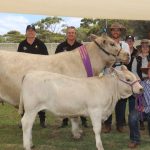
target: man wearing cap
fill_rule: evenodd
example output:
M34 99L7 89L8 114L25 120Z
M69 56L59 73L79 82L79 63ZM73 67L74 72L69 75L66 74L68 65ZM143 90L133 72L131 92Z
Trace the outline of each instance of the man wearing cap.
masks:
M36 37L36 30L34 25L28 25L26 29L26 39L20 43L18 48L18 52L22 52L27 53L35 54L48 55L47 47L45 45L42 41L37 38Z
M128 44L123 41L121 41L121 35L126 29L125 27L117 22L116 22L112 24L110 28L110 35L112 39L114 39L115 42L121 46L121 48L128 52L130 55L130 52ZM116 107L115 106L116 122L116 128L119 132L123 132L124 121L125 115L125 109L126 101L123 99L122 99L118 101ZM105 127L103 131L106 133L109 133L111 130L112 118L112 114L104 123ZM122 64L118 59L114 65L115 68L120 70L120 67ZM127 63L129 63L128 61Z
M132 65L134 58L136 58L138 54L138 50L134 47L134 41L135 43L134 36L132 35L127 35L125 39L126 43L128 44L130 49L131 59L129 63L128 65L127 63L127 66L128 70L132 71ZM128 98L129 102L129 114L133 109L134 111L135 105L135 97L132 95Z
M148 63L148 66L144 68L141 68L141 71L148 76L147 79L144 80L139 83L143 86L144 89L143 96L141 100L142 100L144 105L143 105L142 109L140 109L140 112L139 111L139 107L136 107L138 108L133 110L135 111L132 111L129 115L129 119L130 135L130 140L131 140L129 144L128 143L128 147L134 149L132 148L137 148L137 147L140 143L140 137L139 126L139 122L141 115L140 117L141 113L140 113L141 112L143 112L143 116L142 116L145 121L146 119L148 123L148 127L149 135L150 137L150 63Z
M42 41L37 38L36 37L36 30L34 25L28 25L26 29L26 39L24 40L19 44L18 49L17 51L20 52L35 54L48 55L48 51L46 46ZM39 114L40 122L41 127L45 128L46 127L45 122L45 111L41 111L37 114ZM34 62L32 63L36 63L38 62Z

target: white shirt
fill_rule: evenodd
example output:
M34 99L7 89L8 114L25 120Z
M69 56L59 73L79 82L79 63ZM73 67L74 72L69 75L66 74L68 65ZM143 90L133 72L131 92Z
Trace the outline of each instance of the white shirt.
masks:
M135 75L139 77L137 73L137 60L135 57L132 64L132 69L131 70ZM147 55L146 57L142 57L143 56L142 55L138 55L141 56L142 58L141 64L142 63L141 69L142 68L146 68L148 64ZM147 74L143 73L142 72L142 77L147 77Z
M124 51L128 52L130 57L129 60L131 60L131 57L129 45L125 42L123 41L121 41L119 42L121 47ZM116 60L116 61L115 65L119 65L115 67L116 69L121 70L121 65L123 64L119 61L121 60ZM107 74L109 72L109 68L105 68L104 73L105 74Z

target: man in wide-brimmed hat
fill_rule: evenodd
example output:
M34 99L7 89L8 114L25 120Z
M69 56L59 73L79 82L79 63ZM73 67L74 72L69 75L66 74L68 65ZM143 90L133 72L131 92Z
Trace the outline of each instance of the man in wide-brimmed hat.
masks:
M141 98L139 99L140 105L138 107L134 107L139 109L134 109L129 115L129 124L130 134L130 138L131 142L128 145L129 148L133 148L132 149L137 147L140 143L140 139L139 124L138 126L140 118L142 112L142 116L143 120L147 120L148 124L148 128L149 134L150 136L150 62L149 62L147 67L143 68L141 68L141 71L146 74L147 74L148 78L144 80L139 83L143 86L144 90L142 100ZM138 112L140 111L141 113Z
M141 44L135 47L140 50L142 47L150 47L150 41L147 39L142 39L140 43Z
M115 29L120 29L122 31L126 31L126 28L121 24L117 22L114 22L112 25L111 23L110 30Z
M121 36L124 30L125 32L126 28L121 24L117 22L116 22L112 24L109 29L110 29L110 37L119 45L120 45L121 48L129 53L130 56L130 52L128 44L123 41L121 41ZM125 109L126 101L122 99L118 101L115 109L116 117L116 127L117 131L122 132L123 132L123 128L125 121ZM109 133L111 130L112 119L112 115L104 122L104 126L105 126L103 130L105 133ZM123 64L119 61L121 60L117 60L113 67L117 68L115 69L120 69L120 66ZM128 61L127 63L129 63Z

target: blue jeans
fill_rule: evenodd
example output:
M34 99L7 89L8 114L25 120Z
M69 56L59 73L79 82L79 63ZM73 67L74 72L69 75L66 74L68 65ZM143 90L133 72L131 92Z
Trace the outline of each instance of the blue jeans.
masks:
M128 120L129 124L130 134L130 140L135 143L140 143L140 134L139 127L140 113L138 111L134 110L131 112L130 112ZM149 134L150 136L150 113L146 114L147 113L143 113L143 119L148 121L148 126Z
M129 125L130 133L130 140L135 143L140 143L140 138L139 123L139 112L138 112L135 110L133 110L133 111L129 113L128 121Z
M116 125L117 127L121 127L124 126L125 115L126 103L126 99L122 99L118 101L115 108L116 121ZM107 125L111 125L112 123L112 116L113 115L109 116L109 118L104 122L106 126Z
M129 113L131 113L135 108L135 98L132 94L128 99L129 105Z

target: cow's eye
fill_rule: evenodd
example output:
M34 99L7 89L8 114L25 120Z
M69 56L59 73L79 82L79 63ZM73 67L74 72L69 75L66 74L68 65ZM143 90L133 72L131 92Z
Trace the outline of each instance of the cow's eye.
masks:
M113 43L109 44L112 46L115 46L115 44Z
M132 81L130 79L126 79L127 83L128 82Z

